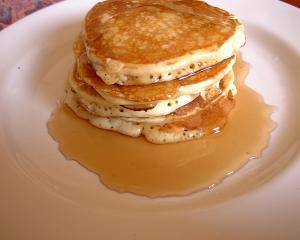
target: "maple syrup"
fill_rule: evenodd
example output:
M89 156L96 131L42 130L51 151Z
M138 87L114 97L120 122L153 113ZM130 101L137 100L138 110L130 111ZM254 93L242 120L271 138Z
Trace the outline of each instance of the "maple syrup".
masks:
M59 144L59 148L66 158L78 161L82 166L98 175L103 183L109 188L119 192L127 192L150 197L184 195L207 188L221 181L229 173L236 171L250 159L259 156L261 152L267 145L270 136L270 132L275 126L274 122L269 118L274 108L265 104L261 96L244 84L244 80L249 70L249 66L239 58L234 69L238 93L236 97L236 105L230 114L227 123L222 132L206 136L197 140L174 144L157 145L147 142L143 137L133 138L113 132L95 128L86 121L79 118L67 107L63 105L57 109L48 122L49 133Z

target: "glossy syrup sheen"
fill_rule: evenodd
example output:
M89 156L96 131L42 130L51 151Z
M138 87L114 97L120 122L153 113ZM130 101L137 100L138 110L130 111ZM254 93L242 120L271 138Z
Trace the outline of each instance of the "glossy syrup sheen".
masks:
M234 67L238 89L235 108L230 114L227 124L221 133L206 136L201 139L176 144L158 145L148 143L143 137L133 138L109 131L98 129L90 125L87 121L79 119L74 113L65 106L61 106L52 116L48 123L49 134L59 143L59 148L66 158L78 161L82 166L98 175L103 183L109 188L121 192L127 192L150 197L184 195L207 188L219 182L229 174L237 170L251 158L259 156L261 152L267 145L269 138L269 134L275 125L270 118L270 114L274 109L264 103L262 97L244 84L244 79L248 72L250 66L239 59Z

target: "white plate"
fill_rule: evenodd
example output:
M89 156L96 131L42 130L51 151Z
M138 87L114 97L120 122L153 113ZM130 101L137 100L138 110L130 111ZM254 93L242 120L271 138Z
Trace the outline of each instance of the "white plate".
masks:
M271 140L261 159L255 160L214 189L179 198L150 199L129 194L119 194L109 190L100 184L97 177L72 161L66 161L57 149L57 145L47 133L46 123L51 112L55 107L56 101L63 92L63 87L72 61L71 44L80 29L81 22L86 12L96 1L77 1L73 0L60 3L38 12L3 30L0 34L0 201L0 239L190 239L300 239L300 173L299 138L300 44L300 10L275 0L261 1L208 1L236 13L245 25L247 33L247 44L242 50L244 58L252 64L251 72L247 79L247 83L263 95L267 103L278 106L278 110L272 117L279 125L272 133Z

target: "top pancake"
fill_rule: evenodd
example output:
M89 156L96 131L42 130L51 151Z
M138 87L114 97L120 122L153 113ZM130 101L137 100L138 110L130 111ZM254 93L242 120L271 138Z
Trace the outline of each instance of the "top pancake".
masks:
M245 42L243 27L234 16L225 11L211 6L202 1L192 0L149 1L145 0L110 0L96 4L86 16L83 32L83 37L88 56L98 75L108 84L116 83L125 85L148 84L161 81L169 81L197 70L214 64L232 56Z

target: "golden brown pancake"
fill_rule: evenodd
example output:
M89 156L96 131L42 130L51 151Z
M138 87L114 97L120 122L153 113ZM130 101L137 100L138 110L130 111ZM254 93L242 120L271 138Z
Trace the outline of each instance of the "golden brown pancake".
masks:
M150 112L156 112L155 115L163 115L167 114L188 103L194 100L198 95L199 97L200 93L183 95L173 99L169 99L156 101L146 102L137 102L125 100L121 101L122 103L117 102L117 104L114 99L111 100L108 96L103 97L103 93L99 93L90 85L85 82L79 78L76 69L76 64L73 70L69 77L69 81L68 82L71 87L75 92L79 94L81 99L85 102L94 103L102 106L111 107L122 106L122 111L125 109L129 109L137 111L142 110L148 111L150 117L151 116ZM163 111L164 108L166 110L166 106L172 104L172 107L167 107L167 111ZM203 95L205 92L203 90Z
M225 96L212 103L211 105L204 105L203 101L197 99L196 101L186 106L185 111L180 112L180 110L175 113L176 117L181 112L181 114L185 113L183 118L173 121L167 123L159 127L161 131L172 132L175 130L181 129L183 128L189 130L200 130L200 128L202 133L210 134L214 132L212 131L216 131L216 128L221 128L225 125L227 117L229 113L233 108L235 104L235 100L227 96ZM197 104L200 108L192 108L192 106ZM191 110L195 113L187 113L187 110ZM197 111L194 110L197 109Z
M229 95L221 96L214 101L203 106L203 101L199 98L183 111L173 116L173 121L165 123L152 124L132 122L122 118L110 118L98 116L84 109L76 100L73 96L71 91L69 89L66 100L66 104L80 117L89 121L93 125L100 128L115 131L134 137L144 135L150 142L159 144L177 142L189 140L220 131L225 125L227 121L228 115L234 106L235 102ZM197 111L191 106L193 105L197 105ZM187 108L192 112L188 113Z
M229 74L224 77L223 82L223 88L218 88L214 87L207 90L207 96L204 97L200 95L192 101L185 105L177 109L173 112L165 116L156 118L148 118L150 119L142 118L127 118L127 120L137 122L155 122L154 119L158 119L157 122L171 123L171 122L183 120L183 121L190 116L196 114L201 111L208 106L213 104L218 101L225 96L229 99L234 100L236 93L236 88L234 84L233 85L234 79L234 74L232 70ZM121 118L124 119L126 118Z
M220 81L231 69L235 61L235 55L215 65L195 73L193 76L186 76L185 78L177 79L172 81L157 83L146 85L136 85L124 86L116 84L110 85L105 84L99 76L95 72L89 63L86 54L82 54L77 60L77 70L79 78L86 82L88 84L92 86L95 90L101 94L105 93L112 97L124 99L137 102L149 102L168 99L173 99L188 93L181 88L191 85L194 85L195 87L190 86L190 94L207 88Z
M144 126L142 133L146 138L149 141L153 143L160 144L170 143L190 140L199 138L209 134L212 134L220 132L223 129L227 122L229 113L231 112L235 105L235 100L227 96L223 96L217 101L207 105L196 113L188 116L186 118L161 125L152 126L148 125Z
M179 108L187 104L195 99L198 95L191 97L191 99L187 98L187 100L177 99L178 102L172 101L166 101L156 104L152 107L141 105L134 105L130 106L118 105L108 102L100 95L96 96L92 96L92 95L79 89L74 88L71 85L71 88L75 96L77 101L88 111L94 114L105 117L129 117L145 119L150 118L152 122L154 116L157 122L159 118L164 119L163 115L164 116L169 114L175 111ZM169 103L173 103L172 105Z
M237 51L245 43L244 28L234 15L201 1L193 0L152 0L108 0L97 4L90 10L85 19L82 32L75 41L73 48L76 61L68 83L65 103L80 117L86 119L95 126L101 128L119 132L131 136L139 136L144 135L151 143L167 143L184 141L220 131L225 126L229 114L235 104L235 97L237 90L234 84L234 75L232 68L235 62Z
M208 102L212 101L220 95L226 95L228 91L231 91L234 86L233 82L234 78L232 71L228 74L218 83L205 90L202 95L196 95L190 100L183 102L182 97L174 100L163 101L159 103L153 103L153 106L149 107L149 105L136 105L128 106L116 105L106 101L94 88L82 81L76 77L76 71L74 71L74 75L70 77L69 82L70 86L74 92L77 101L88 111L94 114L104 117L131 117L128 121L152 122L171 121L180 117L184 117L186 113L190 114L196 111ZM175 115L171 113L175 111ZM153 117L156 117L154 121Z
M223 44L223 42L233 35L237 24L237 20L232 18L230 14L217 8L211 7L206 2L189 0L181 1L153 1L143 0L133 1L124 0L120 1L107 1L99 3L87 14L85 25L85 41L90 53L94 53L98 58L111 58L123 62L137 64L153 64L185 55L190 52L197 51L202 48L210 52L215 50ZM118 34L124 34L128 37L122 37Z
M118 83L124 85L147 84L163 81L169 81L214 64L232 56L245 42L243 27L233 15L219 8L213 7L202 1L192 0L171 0L167 1L157 0L150 1L146 0L110 0L96 4L89 12L86 17L83 30L83 38L89 59L97 73L106 84Z

